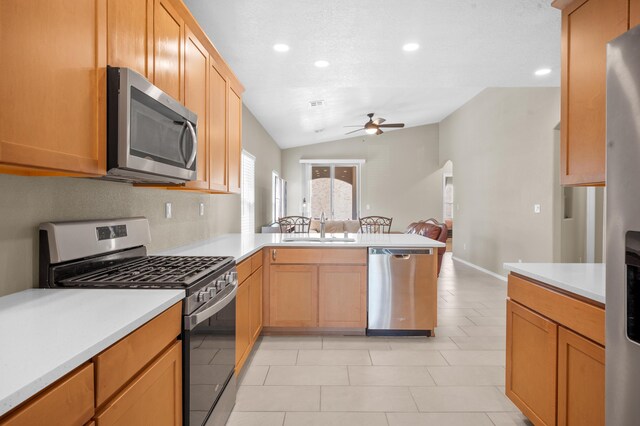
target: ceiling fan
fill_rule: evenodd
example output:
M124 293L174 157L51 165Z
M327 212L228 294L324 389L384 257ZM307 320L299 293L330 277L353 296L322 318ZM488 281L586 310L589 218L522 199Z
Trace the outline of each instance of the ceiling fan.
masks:
M393 123L383 124L386 120L383 118L379 118L373 119L374 113L370 113L366 115L369 117L369 121L362 126L358 125L354 125L346 126L344 127L362 127L352 131L345 134L347 135L363 130L368 134L374 134L379 135L383 133L382 128L402 128L406 125L403 123Z

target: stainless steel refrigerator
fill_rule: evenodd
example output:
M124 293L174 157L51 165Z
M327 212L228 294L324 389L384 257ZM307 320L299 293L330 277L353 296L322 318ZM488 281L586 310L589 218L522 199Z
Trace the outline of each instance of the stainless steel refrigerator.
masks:
M640 27L636 27L608 44L607 79L607 172L606 281L606 424L614 426L640 425Z

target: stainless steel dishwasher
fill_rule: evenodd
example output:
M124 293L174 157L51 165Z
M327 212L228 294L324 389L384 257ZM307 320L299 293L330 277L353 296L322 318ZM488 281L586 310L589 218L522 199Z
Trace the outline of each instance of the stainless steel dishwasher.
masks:
M429 288L429 274L434 274L432 248L418 249L392 248L369 248L368 255L368 335L429 335L434 326L432 318L436 295Z

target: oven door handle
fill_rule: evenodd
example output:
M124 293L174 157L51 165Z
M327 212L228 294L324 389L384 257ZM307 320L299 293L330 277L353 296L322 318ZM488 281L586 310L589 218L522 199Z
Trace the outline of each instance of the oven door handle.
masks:
M233 298L235 298L237 290L237 285L234 285L231 291L222 298L209 306L205 305L198 311L190 315L185 317L184 326L186 330L191 330L204 321L208 319L226 307Z

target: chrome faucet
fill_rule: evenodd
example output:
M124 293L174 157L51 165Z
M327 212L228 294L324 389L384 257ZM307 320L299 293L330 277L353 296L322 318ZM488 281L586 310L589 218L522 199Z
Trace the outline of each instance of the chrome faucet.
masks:
M325 238L325 229L326 217L324 211L322 211L320 218L320 236L321 238Z

